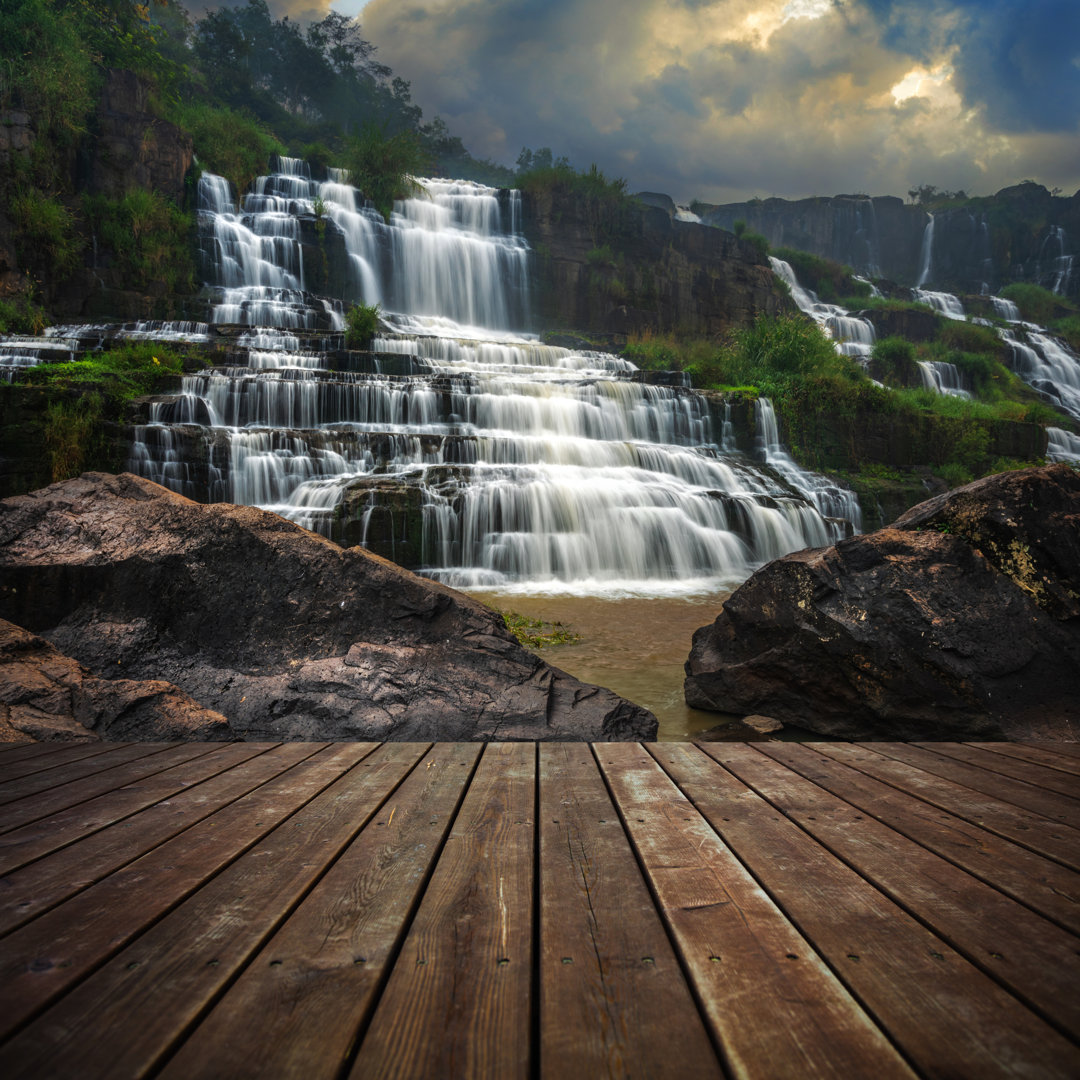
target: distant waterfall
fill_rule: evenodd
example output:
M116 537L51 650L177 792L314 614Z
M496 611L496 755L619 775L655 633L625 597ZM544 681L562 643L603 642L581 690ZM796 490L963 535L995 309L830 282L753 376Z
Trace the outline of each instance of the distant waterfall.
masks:
M954 364L943 361L916 361L922 376L924 387L938 393L968 399L972 397L970 390L966 388L960 371Z
M820 302L815 292L801 286L793 269L786 261L770 256L769 261L775 274L788 285L797 307L815 321L834 342L836 350L841 354L853 357L865 364L871 354L876 337L873 325L868 319L853 316L844 307Z
M238 214L224 180L203 176L200 219L208 278L215 289L214 323L240 322L249 328L236 339L236 364L186 376L179 394L158 401L134 442L132 469L193 497L258 505L334 537L346 510L368 541L379 515L395 514L394 551L408 532L423 573L457 586L604 594L682 594L732 586L762 563L798 548L831 542L858 527L858 504L823 478L784 463L774 429L766 448L767 469L735 451L729 408L715 423L706 400L682 385L652 385L635 379L635 365L611 354L546 345L519 330L529 315L528 257L517 194L460 181L418 180L420 193L397 203L387 223L338 172L318 182L300 160L281 158L278 173L257 179ZM310 292L306 263L316 206L343 245L354 295L387 309L369 353L342 350L340 310Z
M920 265L915 288L920 289L931 277L934 230L934 215L927 213L928 221L923 234L920 256Z

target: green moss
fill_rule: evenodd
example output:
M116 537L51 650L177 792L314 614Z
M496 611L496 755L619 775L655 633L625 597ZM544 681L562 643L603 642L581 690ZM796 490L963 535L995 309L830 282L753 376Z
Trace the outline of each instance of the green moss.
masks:
M149 342L127 342L118 347L92 355L86 359L60 364L45 364L20 374L20 382L57 389L70 388L86 392L95 391L102 395L101 414L109 418L118 418L125 403L137 397L155 392L178 376L193 362L193 358L166 346Z
M103 196L85 196L84 210L88 224L102 245L113 253L115 267L121 275L122 287L134 289L144 288L151 283L161 283L169 293L189 293L195 290L196 272L193 242L194 222L192 215L181 211L160 193L135 188L119 199L109 199Z
M581 638L580 634L568 629L560 622L552 623L522 615L515 612L501 611L507 629L511 632L521 645L528 648L539 649L552 645L576 644Z
M284 152L284 146L266 127L246 111L213 104L200 100L174 103L167 118L192 135L195 153L202 167L229 180L239 192L243 192L255 177L265 172L271 155Z

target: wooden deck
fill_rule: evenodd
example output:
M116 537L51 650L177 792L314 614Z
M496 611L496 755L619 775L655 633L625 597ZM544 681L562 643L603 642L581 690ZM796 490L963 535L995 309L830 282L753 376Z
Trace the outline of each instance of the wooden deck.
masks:
M1080 1076L1080 746L1039 744L249 744L4 744L0 754L0 1076L13 1077L277 1077L586 1078L590 1077L955 1078Z

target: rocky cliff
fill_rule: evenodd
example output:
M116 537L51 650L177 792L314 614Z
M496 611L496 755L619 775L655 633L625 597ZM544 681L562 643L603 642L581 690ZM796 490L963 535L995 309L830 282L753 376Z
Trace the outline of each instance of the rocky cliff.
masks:
M926 286L961 293L995 292L1012 281L1029 281L1074 297L1080 296L1080 266L1070 275L1062 256L1080 255L1080 191L1070 197L1056 196L1040 185L1029 182L1006 188L992 196L957 200L932 207L934 219L932 256ZM793 247L851 266L861 273L914 285L918 282L929 214L926 209L891 197L841 196L790 201L776 198L715 206L698 206L704 222L731 231L741 219L749 229L763 234L773 247Z
M612 221L602 221L590 201L565 186L523 194L524 231L535 252L534 317L546 328L568 328L620 339L631 333L679 331L706 337L752 324L758 315L795 309L789 298L779 291L766 258L751 244L723 231L676 220L664 208L633 201Z
M766 565L732 595L713 624L696 631L686 668L686 701L694 707L769 716L830 736L861 739L1058 738L1076 740L1080 731L1080 473L1061 465L993 476L927 501L896 520L892 528L843 541L834 547L799 552Z
M549 666L517 644L498 614L450 589L424 580L358 548L343 549L264 510L226 505L202 506L132 475L91 474L0 503L0 616L46 638L98 678L169 681L203 707L225 715L235 736L247 739L558 739L591 740L655 738L657 721L648 711Z

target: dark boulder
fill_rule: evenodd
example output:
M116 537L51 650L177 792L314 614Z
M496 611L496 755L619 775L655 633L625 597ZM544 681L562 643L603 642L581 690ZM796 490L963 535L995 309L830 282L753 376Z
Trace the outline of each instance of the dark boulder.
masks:
M426 581L358 548L344 549L267 511L229 505L200 505L132 475L90 474L0 503L0 614L46 638L94 672L111 678L168 679L203 705L223 713L238 737L249 739L655 739L656 721L651 713L600 688L583 684L520 647L496 613L451 589Z
M131 740L135 741L224 740L236 738L223 716L199 705L175 686L160 680L103 679L95 677L85 668L43 639L0 619L0 740L5 742Z
M1066 465L993 476L920 504L883 531L787 556L764 567L731 596L713 625L697 630L686 669L685 700L693 707L740 713L763 713L822 734L846 738L950 739L959 738L1075 738L1080 728L1080 475Z

